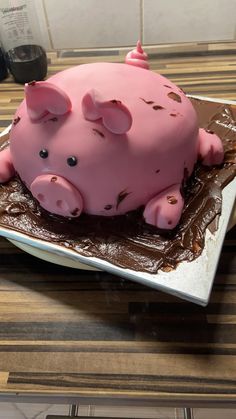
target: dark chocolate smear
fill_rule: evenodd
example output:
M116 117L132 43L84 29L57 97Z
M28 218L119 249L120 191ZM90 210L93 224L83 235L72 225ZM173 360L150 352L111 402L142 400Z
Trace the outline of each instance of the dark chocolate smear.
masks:
M204 246L205 234L207 227L215 233L221 211L222 189L236 176L236 107L198 100L191 100L198 114L201 127L212 130L222 138L225 150L225 161L220 167L206 168L199 163L190 179L185 179L184 195L185 199L185 205L181 220L178 226L172 231L161 231L143 221L143 208L122 216L110 217L90 216L83 213L80 217L67 220L61 217L50 215L40 207L17 176L6 184L0 185L0 225L26 234L33 237L48 241L73 250L84 256L101 258L123 268L154 273L161 269L168 272L183 261L192 261L200 255ZM4 136L4 145L0 145L0 149L8 144L8 139ZM126 191L121 192L119 200L127 195ZM182 168L186 178L188 169Z

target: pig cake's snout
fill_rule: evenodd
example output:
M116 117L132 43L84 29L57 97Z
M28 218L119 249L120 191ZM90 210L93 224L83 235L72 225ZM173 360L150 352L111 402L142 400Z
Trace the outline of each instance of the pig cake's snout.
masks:
M46 210L54 214L60 215L64 217L78 217L81 213L83 209L83 200L81 195L77 188L64 178L60 176L49 174L45 174L47 175L42 175L35 178L30 187L31 192L33 196L37 199L42 207Z

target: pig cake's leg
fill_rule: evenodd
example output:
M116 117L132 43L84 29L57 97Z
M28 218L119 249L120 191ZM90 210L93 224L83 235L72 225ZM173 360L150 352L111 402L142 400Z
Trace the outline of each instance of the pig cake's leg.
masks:
M173 229L178 223L180 219L184 205L184 201L182 196L180 192L181 184L176 184L163 191L150 200L146 205L143 214L146 222L155 226L162 229Z
M10 151L9 147L6 148L0 152L0 183L3 183L9 181L13 176L15 172L14 168Z
M205 130L203 129L199 129L199 148L198 153L203 165L209 166L221 164L223 162L224 156L224 152L222 143L220 139L214 132Z

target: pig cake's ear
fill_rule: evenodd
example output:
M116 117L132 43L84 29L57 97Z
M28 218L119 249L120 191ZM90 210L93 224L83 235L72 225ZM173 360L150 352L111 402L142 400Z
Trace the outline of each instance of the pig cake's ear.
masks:
M121 101L113 99L114 100L104 100L100 94L96 90L91 90L85 94L82 100L82 111L85 119L91 121L97 120L101 118L104 126L111 132L115 134L123 134L127 132L131 128L132 122L132 116L129 110Z
M41 81L39 82L32 82L25 85L25 92L26 104L29 117L32 121L36 121L40 119L44 116L49 113L56 115L63 115L71 110L71 102L68 96L62 89L57 86L53 84L48 82Z

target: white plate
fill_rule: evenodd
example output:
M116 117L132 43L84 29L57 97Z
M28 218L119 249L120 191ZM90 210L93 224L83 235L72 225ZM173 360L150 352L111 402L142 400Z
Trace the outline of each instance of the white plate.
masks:
M14 239L8 239L9 241L17 247L26 252L32 255L45 261L67 267L79 269L88 270L98 271L98 269L88 265L86 265L76 260L69 259L68 257L62 255L58 255L38 247L34 247L31 245L18 241Z
M223 190L222 215L219 221L219 226L217 231L213 236L208 230L206 231L205 246L203 252L198 258L191 262L183 262L174 270L168 273L160 271L156 274L151 274L144 272L138 272L118 267L110 263L98 258L86 257L80 255L74 251L49 242L33 238L24 234L5 228L0 228L0 234L8 239L20 248L29 253L44 260L54 263L79 269L90 269L107 271L112 273L174 295L201 305L205 305L208 303L221 250L225 235L228 227L236 224L236 214L233 210L236 192L236 178ZM231 104L236 104L236 102L213 99L208 100L210 101ZM198 97L207 101L207 97ZM10 129L8 128L2 135Z

